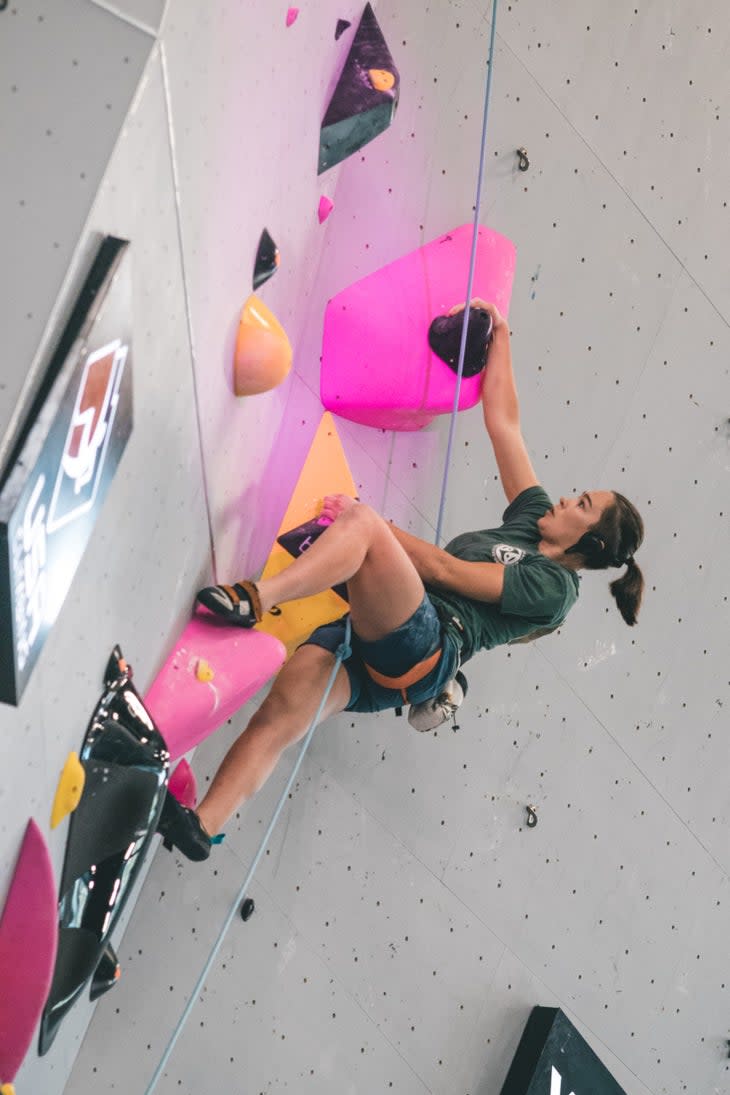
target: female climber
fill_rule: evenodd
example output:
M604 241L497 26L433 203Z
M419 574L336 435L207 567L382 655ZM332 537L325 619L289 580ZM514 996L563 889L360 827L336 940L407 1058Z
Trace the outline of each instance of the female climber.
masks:
M234 625L252 628L274 605L315 594L346 581L350 610L352 652L338 670L322 713L323 720L341 711L371 712L411 704L409 719L417 729L432 729L451 715L463 698L466 682L458 668L480 650L515 641L527 641L560 626L579 595L579 571L627 567L625 573L609 585L619 611L629 626L636 623L644 582L633 556L643 540L643 523L634 505L616 491L593 490L552 502L538 482L521 433L518 400L513 375L508 324L494 305L475 299L471 308L489 312L492 330L481 393L485 425L492 444L508 505L499 527L461 534L442 549L390 524L369 507L341 494L325 498L323 513L333 521L310 548L281 573L256 583L249 580L202 589L197 602ZM168 794L159 827L166 839L192 860L208 858L212 835L268 778L286 747L303 738L317 710L345 633L345 617L316 629L280 671L266 699L227 754L197 812L182 807Z

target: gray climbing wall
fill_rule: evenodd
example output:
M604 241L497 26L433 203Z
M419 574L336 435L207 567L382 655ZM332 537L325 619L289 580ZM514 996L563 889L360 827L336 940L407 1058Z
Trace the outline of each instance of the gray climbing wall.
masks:
M391 715L337 719L318 734L251 890L258 909L247 925L236 920L157 1091L498 1094L532 1005L561 1006L629 1095L729 1093L730 973L727 962L728 884L727 587L730 331L727 77L730 43L724 6L515 0L500 5L482 221L515 240L518 255L510 318L525 433L536 470L552 495L612 486L632 497L646 519L646 598L638 628L626 628L612 605L605 575L586 575L579 604L557 635L474 660L460 729L419 736ZM111 644L119 641L145 688L186 616L195 587L212 573L208 517L221 579L261 567L319 419L318 370L324 302L342 287L472 216L489 24L485 4L380 2L375 10L402 78L394 126L344 164L316 179L319 125L362 9L320 0L285 28L286 7L260 1L203 6L182 0L55 6L12 3L0 13L3 132L11 135L2 216L7 291L0 296L7 351L0 375L0 427L11 431L21 394L31 388L101 232L132 240L135 331L135 428L75 582L18 709L0 708L1 742L0 901L27 816L45 828L58 769L84 733ZM17 1093L143 1092L251 859L294 758L290 757L229 828L226 843L201 867L159 851L119 944L123 981L95 1007L79 1004L47 1058L30 1055L17 1080ZM414 533L433 539L448 424L444 419L418 434L392 435L342 422L340 432L361 496ZM231 348L264 224L281 247L282 267L260 293L287 329L294 347L294 370L280 389L245 401L230 395ZM505 504L478 409L459 419L444 533L497 523ZM250 712L244 711L197 751L193 763L203 785ZM64 826L49 837L57 870L63 857ZM336 203L322 227L315 212L322 192ZM516 147L528 149L530 170L518 172ZM537 808L538 828L525 828L527 803ZM354 24L335 42L338 17Z

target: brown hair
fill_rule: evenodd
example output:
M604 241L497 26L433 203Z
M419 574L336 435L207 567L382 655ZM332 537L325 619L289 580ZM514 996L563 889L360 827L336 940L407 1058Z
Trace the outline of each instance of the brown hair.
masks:
M631 626L636 623L644 588L644 577L633 557L644 539L644 526L641 516L631 502L621 494L614 491L614 504L607 506L597 523L571 547L565 554L582 554L586 569L598 570L610 567L627 567L625 574L610 583L610 591L625 622Z

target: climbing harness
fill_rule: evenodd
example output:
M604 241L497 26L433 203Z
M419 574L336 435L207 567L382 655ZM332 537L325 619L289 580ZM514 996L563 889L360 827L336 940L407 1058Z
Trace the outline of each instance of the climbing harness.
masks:
M291 774L278 801L269 824L242 884L231 906L230 910L214 944L204 968L190 995L186 1006L176 1026L154 1074L144 1095L151 1095L165 1067L194 1004L198 998L230 925L241 905L259 862L264 853L273 830L289 794L315 730L341 665L351 654L351 626L349 615L346 620L345 638L335 652L335 663L332 669L322 698L304 739ZM252 909L251 898L246 898L241 914Z
M380 686L389 689L400 691L404 701L408 703L407 689L422 680L433 670L440 660L443 650L440 646L435 652L425 659L418 663L405 673L395 677L388 676L381 673L365 663L365 668L372 679Z

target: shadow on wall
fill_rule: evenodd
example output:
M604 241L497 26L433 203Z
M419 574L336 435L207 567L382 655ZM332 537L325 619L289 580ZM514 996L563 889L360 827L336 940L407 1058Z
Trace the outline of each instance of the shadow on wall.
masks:
M218 517L223 527L237 529L232 557L243 569L234 575L218 574L218 580L226 581L258 573L267 559L318 426L322 410L313 416L302 410L293 398L288 398L280 418L276 436L269 442L266 460L258 469L256 479L243 488L241 493L229 501Z

